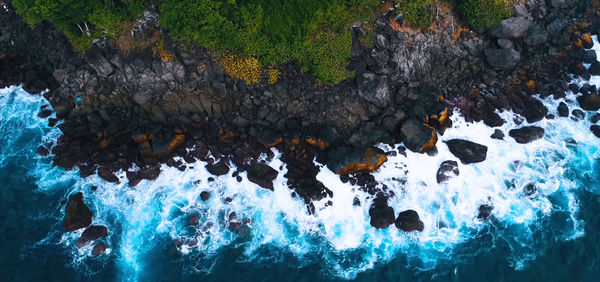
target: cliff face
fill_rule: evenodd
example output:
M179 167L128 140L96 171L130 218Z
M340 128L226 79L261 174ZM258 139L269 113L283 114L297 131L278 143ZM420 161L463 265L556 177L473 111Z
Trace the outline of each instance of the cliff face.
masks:
M567 90L567 72L589 77L589 71L578 66L587 56L583 50L590 34L598 34L598 24L576 25L575 21L585 13L586 1L529 1L516 7L516 15L504 21L495 29L483 32L473 32L460 26L452 8L445 2L436 7L433 27L428 30L413 30L402 25L402 17L391 11L377 17L373 47L363 46L359 39L367 34L358 24L352 28L353 40L352 57L349 67L356 72L356 78L334 86L321 85L311 74L303 73L293 65L282 66L282 76L274 86L262 83L251 85L228 77L211 53L198 46L176 44L165 36L165 51L173 56L157 56L150 47L124 53L118 42L99 40L84 55L73 51L68 42L49 25L45 23L31 31L10 8L10 1L7 9L0 12L0 85L24 83L27 90L34 93L48 87L47 97L62 120L60 127L64 134L55 150L55 164L68 168L79 165L83 174L93 173L99 165L113 171L128 168L134 162L141 167L162 161L179 166L172 159L173 154L205 159L209 149L217 158L231 158L241 169L256 162L257 155L275 145L285 152L284 157L300 171L313 171L312 159L316 156L337 172L366 163L365 149L379 142L396 143L404 141L409 149L423 152L434 148L436 133L443 133L449 111L459 110L466 119L483 121L492 127L504 123L494 109L511 109L532 122L546 117L546 109L531 94L559 96ZM133 40L145 41L157 36L156 15L150 12L134 27ZM301 185L318 190L305 192L307 198L317 198L322 185L297 181Z

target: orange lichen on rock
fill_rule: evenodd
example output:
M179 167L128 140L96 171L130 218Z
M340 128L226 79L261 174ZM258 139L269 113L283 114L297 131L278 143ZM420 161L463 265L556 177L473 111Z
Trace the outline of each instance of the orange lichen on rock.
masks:
M324 150L326 147L327 149L328 144L320 139L316 138L305 138L306 142L311 145L319 148L322 150Z
M424 124L428 127L432 129L432 136L429 141L420 148L419 152L421 153L425 152L434 148L436 144L438 139L436 130L432 127L426 124Z
M394 5L393 5L392 1L385 1L384 4L383 2L379 8L379 12L385 14L394 9Z
M458 26L457 31L451 36L455 39L461 38L460 37L463 32L467 32L471 31L467 28L463 27L459 25Z
M274 142L268 143L265 142L260 139L257 140L263 145L268 148L270 148L274 147L283 141L283 140L281 137L277 139Z
M219 135L221 135L220 140L222 142L226 142L224 143L231 141L235 138L235 136L233 132L229 130L220 129L219 131Z
M98 147L99 149L103 149L107 148L111 141L110 139L104 139L99 143Z
M447 107L440 113L439 122L440 124L444 124L447 121L449 113L448 107Z
M593 44L592 37L591 39L591 35L590 33L586 33L581 36L581 40L582 40L588 44Z
M139 144L143 142L148 140L148 138L146 134L138 134L140 135L136 135L132 136L132 141L135 143Z
M387 161L387 158L385 154L372 149L369 149L365 154L364 162L356 162L349 164L343 168L337 171L337 174L343 175L352 173L363 172L365 171L370 172L378 169L381 165Z
M444 96L441 95L437 97L437 101L441 103L443 103L445 100Z
M526 86L528 90L534 91L536 86L536 85L534 80L530 80L526 82L525 85Z
M394 30L397 31L401 31L402 29L402 28L397 22L395 18L396 17L391 17L389 23L390 27Z
M185 139L185 135L181 134L179 134L175 136L175 137L170 143L168 149L168 154L172 153L172 152L184 143Z

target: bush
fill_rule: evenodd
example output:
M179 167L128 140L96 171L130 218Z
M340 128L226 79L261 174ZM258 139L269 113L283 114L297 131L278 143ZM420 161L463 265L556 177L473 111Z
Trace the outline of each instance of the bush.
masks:
M510 0L459 0L458 10L463 22L470 27L477 30L481 30L491 28L496 26L504 19L512 16L513 10Z
M229 53L223 53L221 54L216 54L219 58L219 62L223 67L224 71L233 78L245 80L247 84L253 84L259 82L262 74L262 68L259 61L254 58L243 57Z
M396 0L396 7L399 13L403 14L404 18L404 21L413 26L421 28L426 28L430 27L432 23L432 19L430 13L431 8L434 0Z

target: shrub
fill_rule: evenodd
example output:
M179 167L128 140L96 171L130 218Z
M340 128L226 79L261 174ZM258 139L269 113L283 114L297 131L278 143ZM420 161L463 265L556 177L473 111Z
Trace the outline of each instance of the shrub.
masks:
M262 69L260 63L256 58L244 57L239 56L231 53L216 53L219 58L219 62L223 67L224 71L233 78L245 80L246 84L251 84L259 82L262 74Z
M500 23L504 19L512 16L513 12L513 9L511 5L511 0L459 0L458 10L463 22L470 27L477 30L481 30L494 27Z
M426 28L430 27L432 23L432 19L430 13L431 8L434 0L396 0L396 7L399 13L403 14L404 18L404 21L413 26L421 28Z
M275 68L271 67L273 68L269 68L267 72L268 72L268 83L271 85L275 84L278 80L279 76L281 75L281 71L279 69Z

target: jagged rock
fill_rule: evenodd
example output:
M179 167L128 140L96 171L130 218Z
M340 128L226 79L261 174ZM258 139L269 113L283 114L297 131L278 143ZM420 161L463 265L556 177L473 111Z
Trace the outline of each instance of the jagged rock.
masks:
M395 221L395 226L399 229L406 232L416 231L420 231L420 232L424 230L424 225L422 221L421 221L417 212L413 210L408 210L401 212L398 216Z
M220 161L214 164L208 164L205 166L209 173L210 173L217 176L226 175L229 171L229 166L224 162L222 161Z
M533 23L532 21L523 17L513 17L502 20L498 26L490 31L490 35L500 38L507 38L516 39L521 37L529 30Z
M600 96L591 94L585 94L580 96L579 97L578 95L577 100L580 106L583 110L590 111L596 111L600 109Z
M378 75L366 72L356 78L358 86L358 92L359 96L370 102L371 102L380 107L385 107L390 103L391 99L388 82L387 76L383 75Z
M526 118L527 122L532 123L542 120L547 114L547 109L539 100L535 99L527 103L527 104L522 115Z
M557 109L559 117L568 117L569 115L569 108L567 104L561 101Z
M500 70L506 70L513 69L517 65L521 58L520 53L512 49L485 49L485 53L487 61L493 68Z
M516 129L513 129L509 131L509 135L514 138L516 142L522 144L529 143L535 140L542 138L544 135L544 129L540 127L534 126L528 126L520 128Z
M378 195L375 199L369 210L370 220L370 225L374 227L379 229L386 228L395 222L395 216L393 208L388 206L387 202L387 198L384 196Z
M426 125L422 122L416 119L407 119L402 125L401 130L400 128L401 137L405 146L409 149L414 152L421 152L428 148L434 146L437 140L437 135L434 129ZM433 142L433 146L429 144Z
M256 164L249 167L248 172L248 179L252 182L256 184L265 189L274 190L273 184L273 180L277 178L278 173L279 172L267 165L261 164Z
M65 207L65 217L63 221L63 225L68 233L89 226L91 223L93 214L83 201L83 193L79 192L69 196L68 200Z
M376 148L371 148L366 150L354 147L345 146L341 146L329 151L327 165L331 170L341 175L353 173L374 171L387 161L387 158L384 152Z
M104 226L98 226L94 225L85 229L84 231L76 243L77 247L81 248L91 242L107 236L108 234L108 228Z
M576 121L585 119L585 112L583 110L579 109L575 109L571 111L572 118L573 120L577 120Z
M457 161L447 160L443 162L442 162L438 170L436 175L437 183L441 183L446 181L454 177L459 175L459 170Z
M497 129L496 128L494 132L490 137L494 139L503 140L505 136L505 135L501 130Z
M458 157L463 164L469 164L474 163L481 162L485 160L487 156L487 146L475 143L470 141L458 139L453 139L445 142L447 145L450 151L454 156Z

